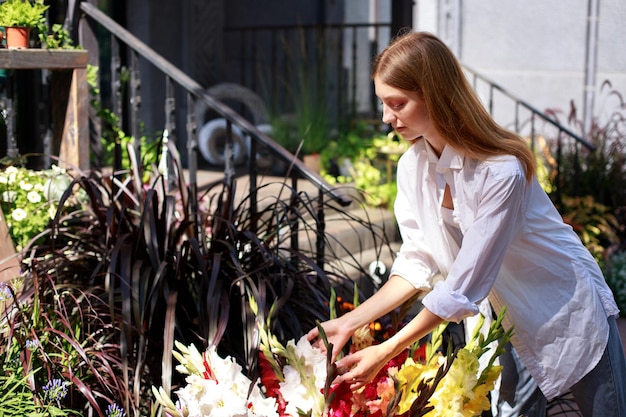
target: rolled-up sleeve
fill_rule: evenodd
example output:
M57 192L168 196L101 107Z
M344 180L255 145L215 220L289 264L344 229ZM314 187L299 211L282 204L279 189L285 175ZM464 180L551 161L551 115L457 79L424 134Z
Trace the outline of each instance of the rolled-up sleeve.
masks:
M476 206L474 220L466 228L460 250L445 280L436 284L432 291L422 301L424 306L443 319L457 322L467 317L478 313L478 305L488 294L494 284L508 248L512 241L523 226L523 211L526 191L528 183L517 162L506 165L509 169L499 168L495 173L486 171L480 189L476 194L481 196Z

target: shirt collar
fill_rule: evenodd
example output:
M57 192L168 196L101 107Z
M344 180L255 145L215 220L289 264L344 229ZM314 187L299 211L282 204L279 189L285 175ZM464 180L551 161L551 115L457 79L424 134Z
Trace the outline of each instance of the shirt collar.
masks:
M464 158L452 148L446 145L443 150L439 158L436 153L427 140L424 139L425 146L429 162L437 165L437 172L447 172L451 170L460 170L463 166Z

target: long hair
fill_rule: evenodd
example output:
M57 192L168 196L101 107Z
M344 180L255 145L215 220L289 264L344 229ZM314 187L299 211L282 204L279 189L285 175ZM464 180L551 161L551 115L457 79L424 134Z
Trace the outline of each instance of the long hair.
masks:
M429 116L438 132L443 135L449 145L463 155L480 160L485 160L491 156L508 154L516 156L524 166L527 180L534 175L536 163L534 155L527 143L518 135L503 128L496 123L483 106L467 79L457 59L448 47L434 35L423 32L410 32L396 38L374 61L372 75L384 83L398 89L417 92L425 102Z

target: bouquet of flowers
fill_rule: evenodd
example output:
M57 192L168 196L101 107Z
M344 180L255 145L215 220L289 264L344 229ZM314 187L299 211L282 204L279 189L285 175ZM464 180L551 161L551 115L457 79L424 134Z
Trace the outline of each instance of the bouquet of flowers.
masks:
M512 329L505 333L501 324L504 314L504 310L496 321L492 322L485 336L481 331L484 321L482 316L471 338L464 347L456 352L449 350L445 356L441 350L442 337L446 324L440 325L431 335L430 340L422 344L417 343L388 362L372 381L356 392L352 392L345 383L331 387L328 415L333 417L390 416L412 417L419 416L437 417L458 416L470 417L479 415L490 408L489 393L494 387L495 382L500 374L501 367L495 365L496 358L502 353L504 344L510 340ZM479 361L489 350L493 350L485 365L481 367ZM356 333L358 349L368 345L360 340Z
M417 343L388 362L373 380L357 391L351 391L347 383L332 385L336 370L326 353L314 347L303 336L297 343L291 339L285 346L268 332L261 329L261 346L259 356L260 378L253 382L242 373L242 368L231 358L221 359L213 346L202 354L195 348L175 343L180 352L173 352L180 364L176 369L186 375L187 385L176 391L178 400L175 404L162 388L153 390L156 399L171 417L233 416L296 417L338 417L393 416L412 417L477 416L490 407L488 394L493 388L501 368L495 365L495 360L502 352L504 344L509 341L513 330L504 331L501 324L504 314L503 310L484 335L481 322L464 348L452 353L451 349L445 355L441 352L442 336L446 324L438 327L426 343ZM360 349L376 342L367 327L354 334L351 349ZM482 367L479 361L488 352L492 353Z

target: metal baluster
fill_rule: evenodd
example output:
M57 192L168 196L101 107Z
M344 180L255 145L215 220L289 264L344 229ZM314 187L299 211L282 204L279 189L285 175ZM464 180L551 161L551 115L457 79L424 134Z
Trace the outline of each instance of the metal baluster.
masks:
M369 92L370 100L370 114L372 119L379 119L378 104L378 99L375 93L373 86L373 82L370 82L369 86L370 90ZM378 26L374 28L369 30L373 33L371 33L370 44L370 56L373 57L377 56L378 52L379 38L379 31Z
M573 146L574 146L574 167L573 182L574 186L573 190L568 190L570 195L578 196L580 180L582 172L582 165L580 159L581 158L580 153L580 146L576 141Z
M250 142L248 160L249 186L249 202L250 218L252 222L250 226L251 231L256 232L257 230L257 216L258 211L257 188L257 149L258 149L256 137L249 134L247 138Z
M352 30L352 70L352 90L351 99L352 105L350 117L354 117L357 113L357 65L357 29L353 25Z
M191 221L199 240L203 235L199 222L198 203L197 180L197 157L198 147L197 124L194 111L187 111L187 142L189 179L188 183L189 191L189 201ZM195 109L195 96L191 93L187 93L187 109Z
M117 115L119 125L116 127L121 128L123 125L122 101L121 82L121 62L119 48L119 43L116 37L112 34L111 39L111 85L113 114ZM114 170L115 172L121 169L122 165L122 151L119 143L116 139L114 149Z
M175 150L175 124L174 120L175 114L175 102L173 82L169 76L166 76L166 83L165 90L166 94L165 103L165 128L163 134L162 152L160 164L160 172L164 177L166 189L167 192L171 192L176 186L177 179L176 172L170 153L170 145Z
M318 187L318 198L317 219L316 224L317 228L316 235L316 261L319 266L322 270L324 266L325 254L325 224L324 201L324 193L322 189Z
M13 92L11 90L7 95L6 103L6 107L3 111L3 116L5 120L7 131L7 156L12 159L19 157L19 149L17 145L15 133L15 116L14 111L13 100L11 96ZM12 81L11 79L8 84Z
M229 120L227 120L226 127L226 131L224 147L224 154L225 166L224 170L225 180L226 186L231 188L235 173L234 164L234 158L233 143L232 134L233 136L232 127L232 122Z
M139 112L141 104L141 94L140 96L141 81L139 67L139 60L138 53L133 50L131 57L130 88L131 88L130 95L131 112L130 116L131 120L131 133L134 140L134 148L139 161L142 161L141 148L141 138L140 125Z

